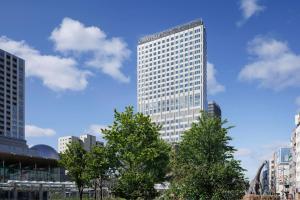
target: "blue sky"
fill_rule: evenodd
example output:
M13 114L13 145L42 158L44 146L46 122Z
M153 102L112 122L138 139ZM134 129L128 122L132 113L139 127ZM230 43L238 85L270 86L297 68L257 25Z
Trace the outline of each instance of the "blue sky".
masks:
M252 176L260 162L269 156L272 151L282 145L287 145L294 125L294 116L300 107L300 27L300 2L296 0L282 1L260 0L236 0L226 1L208 0L162 1L154 0L143 1L137 0L119 1L115 0L99 1L94 0L86 1L20 1L10 0L1 3L0 22L0 47L26 59L26 138L29 145L45 143L57 148L57 137L67 135L79 135L83 133L94 133L97 128L106 126L112 122L114 109L123 110L126 105L136 105L136 47L138 39L142 36L159 31L199 18L204 20L207 30L208 60L210 64L209 99L217 101L222 108L223 114L235 128L230 133L233 138L232 144L238 149L237 156L248 171L247 175Z

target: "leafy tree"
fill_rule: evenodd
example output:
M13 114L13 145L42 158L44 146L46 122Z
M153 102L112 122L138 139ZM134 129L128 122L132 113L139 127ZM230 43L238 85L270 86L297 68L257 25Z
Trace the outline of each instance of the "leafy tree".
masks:
M67 149L64 153L60 154L60 159L59 161L60 165L64 167L67 171L69 177L76 183L78 191L80 196L80 200L82 200L83 190L86 185L87 185L88 181L85 171L86 169L86 152L83 148L80 143L76 141L77 142L72 142L71 144L67 145Z
M231 139L228 135L228 130L233 127L223 127L227 120L223 121L219 118L215 117L211 117L203 112L197 123L193 123L191 128L184 133L182 142L180 144L172 162L173 178L171 185L171 192L172 199L189 199L212 200L216 200L229 199L234 200L241 199L245 190L244 169L241 168L240 161L235 160L233 154L236 150L228 144Z
M96 192L98 186L100 190L100 199L102 200L103 196L103 191L104 181L107 180L109 174L108 174L110 166L110 159L109 155L105 146L103 146L95 145L89 153L87 153L87 166L86 164L87 169L86 171L90 180L93 180L94 185L95 189L95 199L97 199Z
M116 171L116 179L117 183L114 187L114 192L116 196L127 199L136 199L140 198L145 199L153 199L157 194L153 184L165 182L165 177L168 170L170 148L159 136L159 126L152 123L150 117L139 113L134 114L133 107L126 107L125 112L121 113L115 111L113 125L108 129L102 131L107 141L107 147L113 154L115 158L114 162Z

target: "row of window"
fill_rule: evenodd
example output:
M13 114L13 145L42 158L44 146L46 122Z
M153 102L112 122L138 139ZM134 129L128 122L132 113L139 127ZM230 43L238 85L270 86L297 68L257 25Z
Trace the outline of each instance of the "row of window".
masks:
M148 57L148 55L144 56L141 56L139 60L138 59L138 64L140 64L142 68L144 65L142 64L148 63L146 62L151 61L160 60L166 58L170 58L166 61L172 60L176 60L174 59L189 57L196 56L200 56L202 52L202 50L198 48L197 49L197 50L192 51L191 49L188 53L187 49L185 52L182 50L181 49L179 54L178 51L176 51L160 55L156 55L156 53L154 53L152 57L151 53ZM147 65L146 66L147 68Z
M174 83L175 79L177 81L176 84L180 82L181 83L183 83L185 79L192 78L195 74L195 77L199 77L202 72L201 70L194 70L196 71L191 71L186 73L182 73L179 75L177 74L181 73L178 71L174 74L173 72L168 75L168 73L166 74L150 76L148 76L143 77L142 75L139 81L139 87L146 86L150 85L151 82L157 81L158 84L161 83L172 81ZM195 78L196 81L199 78ZM186 83L189 81L185 81ZM141 84L142 83L144 84Z
M191 40L188 42L182 43L182 41L180 41L180 45L178 41L174 44L164 46L160 46L157 48L150 49L145 51L139 51L138 54L139 56L144 55L148 55L152 53L156 53L158 54L167 52L172 51L176 49L177 49L181 48L182 50L179 52L183 52L183 50L184 46L186 48L190 46L193 46L197 44L201 44L201 40L199 39L195 40Z
M143 103L141 106L140 104L141 112L142 112L146 114L153 114L167 111L171 111L185 108L194 107L200 106L201 101L201 97L200 94L195 94L193 97L193 95L177 97L178 98L173 98L165 100L160 100L153 102L147 103Z
M144 45L143 44L140 48L139 46L139 50L141 50L157 46L161 44L167 43L171 41L176 40L180 38L184 38L191 37L191 35L195 34L196 35L198 35L194 37L200 37L200 33L199 35L198 33L202 32L200 28L196 28L193 30L188 30L184 33L182 32L180 33L176 33L175 36L169 36L169 38L164 39L160 39L159 41L151 43ZM194 33L197 33L198 34L196 34Z
M187 47L184 52L184 49L182 49L179 51L174 51L170 52L169 48L168 50L167 48L166 54L160 54L160 52L154 53L153 52L153 56L148 55L142 56L140 56L138 60L138 64L144 64L153 60L159 60L165 58L175 57L175 55L178 59L178 57L182 58L185 57L186 53L187 53L191 56L198 53L194 53L197 51L201 51L199 53L202 53L202 45L194 45L196 46L192 46L189 48L190 50L188 53L188 48ZM171 56L169 55L168 57L168 54L171 54ZM195 51L193 50L196 49ZM162 53L164 53L163 51ZM170 53L168 53L169 51Z

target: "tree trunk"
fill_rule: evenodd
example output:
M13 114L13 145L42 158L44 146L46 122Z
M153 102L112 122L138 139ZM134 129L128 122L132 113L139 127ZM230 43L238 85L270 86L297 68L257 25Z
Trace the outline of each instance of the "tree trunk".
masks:
M104 199L103 198L103 185L102 176L100 179L100 200Z
M94 185L94 199L97 200L97 180L95 180Z
M82 200L83 194L83 189L81 189L80 188L79 193L80 200Z

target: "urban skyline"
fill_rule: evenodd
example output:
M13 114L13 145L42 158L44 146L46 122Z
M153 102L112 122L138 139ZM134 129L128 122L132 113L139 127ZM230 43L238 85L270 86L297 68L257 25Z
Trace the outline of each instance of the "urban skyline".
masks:
M249 170L249 176L253 175L260 161L254 161L258 158L262 160L276 148L289 143L290 133L294 126L292 120L299 107L299 98L297 73L299 73L299 47L297 23L299 18L297 9L300 3L292 0L289 5L277 2L255 1L256 9L247 12L239 0L213 7L214 2L203 1L201 5L194 0L184 6L175 0L172 7L163 2L159 8L145 2L141 8L148 8L138 10L132 17L132 7L138 2L120 3L115 7L116 11L112 12L112 6L107 2L98 7L95 2L84 6L76 2L71 6L74 11L65 11L69 3L61 3L61 7L57 10L53 3L37 4L32 8L24 3L15 4L10 2L1 3L5 10L0 14L2 18L9 18L14 26L6 22L1 22L0 48L18 56L26 60L26 125L26 137L30 145L42 143L47 137L47 143L55 148L58 137L65 135L78 135L82 133L94 133L95 129L111 124L113 109L123 110L126 105L133 104L137 110L135 77L136 69L135 51L138 39L144 35L161 31L197 18L203 18L207 27L208 33L208 100L215 100L222 107L222 115L237 127L232 130L233 143L238 149L237 155L242 161L243 167ZM84 33L85 39L78 45L71 42L79 40L77 34L66 42L64 36L67 30ZM271 46L277 49L271 56L262 50ZM276 63L284 61L284 66L292 66L284 72ZM252 70L260 70L256 67L263 62L261 74L254 74ZM45 14L56 9L56 15L49 19ZM43 10L44 5L49 8L42 17L37 10ZM89 11L90 15L86 16L79 15L81 9ZM178 7L188 11L181 15L177 13ZM270 67L277 70L268 73L264 72ZM28 10L28 15L21 15L23 9ZM103 63L100 58L113 58L113 61L108 59ZM7 12L13 8L18 15ZM120 13L119 18L111 15L116 12ZM106 47L99 50L98 43ZM31 28L40 26L33 33ZM38 69L42 64L47 70ZM120 23L121 15L126 23ZM153 16L153 9L158 14ZM113 52L111 46L117 47ZM43 20L48 23L40 24ZM169 11L165 12L167 6ZM53 68L54 63L57 67Z

